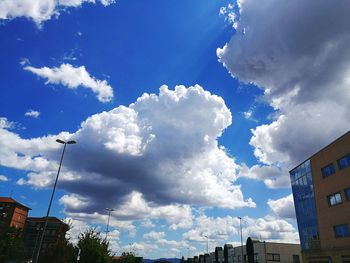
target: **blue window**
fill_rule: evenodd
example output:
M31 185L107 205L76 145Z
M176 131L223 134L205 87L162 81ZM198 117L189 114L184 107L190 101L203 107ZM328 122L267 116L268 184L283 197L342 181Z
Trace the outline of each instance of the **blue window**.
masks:
M349 237L350 235L349 231L348 226L347 224L344 224L340 225L334 226L335 237L338 238L345 237Z
M324 178L329 176L335 173L335 168L333 164L332 163L326 166L321 169L322 173L322 174Z
M340 170L345 168L349 166L350 166L350 154L349 154L336 161L338 162L338 166Z
M348 188L344 190L345 194L347 200L350 201L350 188Z

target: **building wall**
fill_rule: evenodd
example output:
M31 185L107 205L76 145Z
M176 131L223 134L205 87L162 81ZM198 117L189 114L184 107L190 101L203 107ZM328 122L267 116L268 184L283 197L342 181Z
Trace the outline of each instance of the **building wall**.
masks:
M301 248L299 244L271 243L273 242L255 242L254 245L255 262L260 263L264 263L269 262L274 263L278 262L283 263L289 263L298 262L297 260L293 261L293 259L299 258L299 261L302 262ZM234 248L234 262L242 262L240 259L242 254L241 250L241 246ZM246 246L243 246L244 259L246 257Z
M19 207L15 207L13 211L13 213L10 224L10 227L14 227L22 229L24 228L26 220L28 213L28 211L23 209Z
M350 187L350 167L340 170L338 166L337 160L350 153L350 133L345 134L347 135L341 137L337 140L310 158L311 162L314 186L315 198L318 217L319 235L321 248L344 247L348 246L350 249L350 237L336 238L334 231L334 226L343 224L347 224L350 228L350 202L346 198L344 190L345 189ZM330 207L327 197L338 192L341 196L342 203ZM330 164L332 163L335 170L335 173L325 178L322 173L322 168Z

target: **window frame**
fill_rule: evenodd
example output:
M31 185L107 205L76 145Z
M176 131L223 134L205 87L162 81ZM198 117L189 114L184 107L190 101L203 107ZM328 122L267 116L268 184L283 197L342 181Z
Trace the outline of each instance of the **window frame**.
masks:
M322 177L325 178L332 176L336 172L335 167L333 163L331 163L321 168ZM329 170L327 169L330 169L330 173L326 172Z
M341 224L333 226L335 237L336 238L345 238L350 237L350 233L348 224L346 222L345 224ZM346 234L348 235L337 235L337 228L338 230L342 229L346 229ZM342 228L343 227L345 228Z
M330 195L327 196L327 199L329 207L333 207L339 205L343 203L343 200L340 192L335 192L337 193L334 193ZM337 203L332 204L331 202L331 198L334 197L334 199L336 202ZM337 200L336 196L339 195L340 197L340 202L337 202Z
M347 154L337 160L338 168L340 170L342 170L350 166L350 153ZM342 160L346 160L346 166L341 166L341 164L340 164Z
M344 190L345 199L348 201L350 201L350 187L346 188Z

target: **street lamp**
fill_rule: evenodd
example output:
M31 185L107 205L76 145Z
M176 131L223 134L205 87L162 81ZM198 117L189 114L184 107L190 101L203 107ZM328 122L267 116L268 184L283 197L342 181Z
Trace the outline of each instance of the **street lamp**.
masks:
M242 262L244 262L244 256L243 249L243 245L242 230L242 217L238 217L238 218L240 221L240 228L241 242L241 250L242 258Z
M207 238L207 254L209 254L209 236L205 235L203 236Z
M49 204L44 225L43 230L39 244L38 249L35 260L35 263L38 263L38 261L42 245L43 240L45 235L49 215L53 199L57 183L64 155L67 143L68 144L74 144L77 142L73 140L67 141L68 142L58 139L56 139L56 143L57 142L64 145L62 153L58 170L55 181Z
M111 208L105 208L106 211L108 211L108 217L106 231L106 235L105 239L107 240L107 236L109 231L109 226L110 216L112 211L115 211L115 209Z

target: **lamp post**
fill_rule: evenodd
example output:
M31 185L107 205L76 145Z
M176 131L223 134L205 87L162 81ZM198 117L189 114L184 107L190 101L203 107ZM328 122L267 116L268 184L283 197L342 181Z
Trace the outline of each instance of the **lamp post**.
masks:
M106 235L105 239L107 240L108 233L109 231L109 226L110 216L112 211L115 211L115 209L111 208L105 208L106 211L108 211L108 217L106 229Z
M207 238L207 254L209 254L209 236L208 235L204 235L205 238Z
M244 262L244 258L243 245L242 230L242 217L238 217L238 218L240 221L240 229L241 243L241 250L242 258L242 262Z
M51 196L46 216L45 222L39 244L38 249L34 263L38 263L39 258L41 249L45 234L48 221L48 219L52 203L56 187L59 175L61 168L62 163L66 147L67 144L74 144L77 142L73 140L67 141L68 142L58 139L56 139L56 143L57 142L64 145L62 153L58 170L55 181Z

